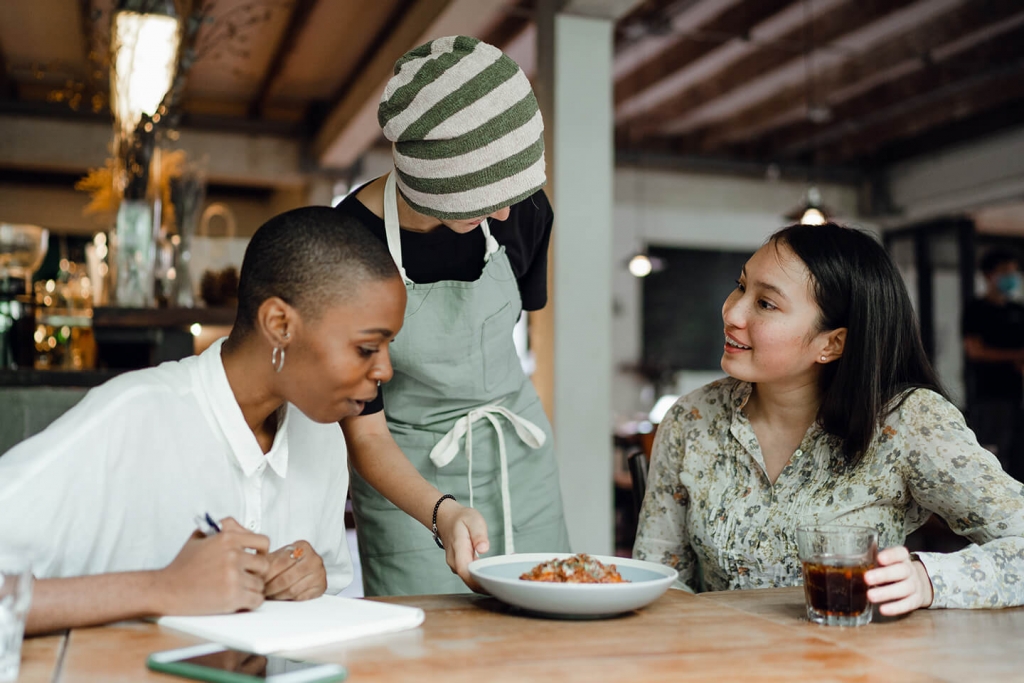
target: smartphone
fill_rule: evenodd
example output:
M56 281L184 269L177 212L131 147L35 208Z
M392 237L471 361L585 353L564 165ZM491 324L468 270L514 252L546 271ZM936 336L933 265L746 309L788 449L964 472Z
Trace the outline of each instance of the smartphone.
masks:
M228 648L218 644L210 643L202 645L153 653L147 658L147 667L151 670L214 683L323 683L341 681L347 676L347 670L340 665L301 661L273 655L261 655Z

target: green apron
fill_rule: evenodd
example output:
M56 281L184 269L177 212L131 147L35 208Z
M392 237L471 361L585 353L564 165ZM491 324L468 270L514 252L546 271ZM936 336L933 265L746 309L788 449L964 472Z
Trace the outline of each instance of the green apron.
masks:
M487 522L491 551L486 555L519 552L566 552L569 547L550 426L534 388L522 370L513 342L512 330L522 309L517 282L504 250L491 235L486 220L481 225L487 245L482 276L474 282L448 281L418 285L407 278L402 262L394 178L393 172L385 183L384 212L388 246L406 284L408 296L404 326L389 348L395 377L382 388L388 427L399 447L420 473L440 490L477 509ZM461 580L452 573L429 531L385 499L353 472L351 489L365 593L370 596L469 592Z

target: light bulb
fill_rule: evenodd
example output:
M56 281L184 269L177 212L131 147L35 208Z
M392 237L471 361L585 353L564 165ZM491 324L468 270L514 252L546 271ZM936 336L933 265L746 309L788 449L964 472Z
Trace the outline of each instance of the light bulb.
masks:
M800 219L800 223L804 225L823 225L826 223L826 219L823 213L818 208L812 207L808 207L804 212Z
M632 257L628 265L628 269L633 276L640 278L645 277L652 272L653 266L649 257L645 254L640 253Z

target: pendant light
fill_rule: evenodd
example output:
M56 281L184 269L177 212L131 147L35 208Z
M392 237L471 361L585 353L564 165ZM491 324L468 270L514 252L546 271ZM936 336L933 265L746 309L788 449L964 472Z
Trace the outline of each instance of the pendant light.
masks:
M806 225L823 225L829 222L833 214L823 205L820 191L816 183L818 154L818 138L816 126L826 122L832 117L829 107L815 103L813 75L811 61L814 45L812 31L813 17L808 0L804 0L805 28L806 36L804 56L806 93L806 119L812 127L812 143L809 176L809 185L803 201L798 207L783 216L790 221Z
M653 273L664 269L664 261L657 257L653 257L648 253L646 244L643 236L646 211L646 202L644 194L644 179L641 175L643 168L642 162L634 171L636 180L635 189L636 200L640 206L636 223L636 240L641 247L628 258L625 265L631 275L637 278L643 278Z
M119 0L112 18L112 31L111 106L116 126L124 137L131 136L144 114L153 118L171 85L175 74L180 35L178 17L172 0Z

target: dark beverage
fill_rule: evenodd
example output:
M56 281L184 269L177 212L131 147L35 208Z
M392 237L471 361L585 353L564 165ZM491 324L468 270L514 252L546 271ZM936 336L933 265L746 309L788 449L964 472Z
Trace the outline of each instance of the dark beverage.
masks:
M803 572L806 600L811 609L826 617L857 617L864 614L868 608L867 590L864 575L872 566L867 564L851 565L851 562L863 562L863 558L845 558L833 556L819 556L803 562Z

